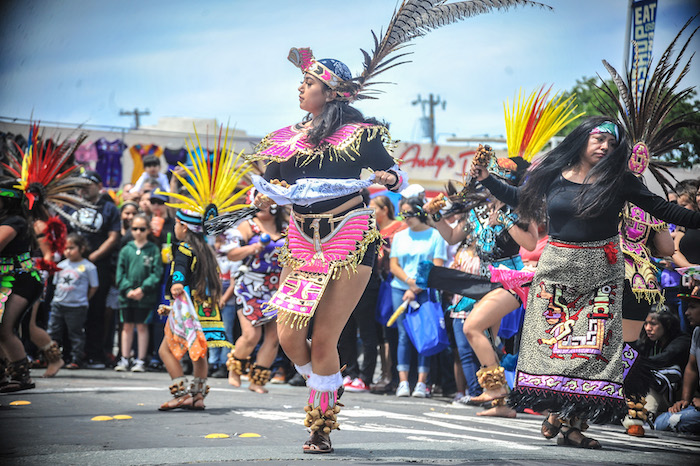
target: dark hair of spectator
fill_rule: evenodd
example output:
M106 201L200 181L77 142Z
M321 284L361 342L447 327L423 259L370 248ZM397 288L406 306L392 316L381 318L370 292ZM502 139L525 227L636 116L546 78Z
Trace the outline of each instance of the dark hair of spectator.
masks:
M387 215L388 219L393 220L395 219L395 215L394 206L390 199L386 196L382 195L378 195L372 199L380 208L387 208Z
M680 181L676 186L676 192L679 200L681 196L686 196L692 209L696 211L699 210L699 206L697 205L696 198L699 187L698 186L699 183L698 180L691 179L687 180Z
M88 244L87 239L77 233L69 233L66 237L66 242L70 241L77 247L82 257L84 257L86 252L88 249Z
M420 198L412 197L407 200L403 205L410 207L411 211L417 214L416 217L421 223L426 224L428 223L428 215L423 209L423 204Z
M670 311L665 305L657 305L656 308L649 312L647 317L652 316L660 323L664 331L662 338L658 342L651 341L648 337L644 328L640 331L640 336L636 343L636 347L643 354L647 356L651 355L652 350L658 352L664 349L669 343L682 334L679 317L675 313Z

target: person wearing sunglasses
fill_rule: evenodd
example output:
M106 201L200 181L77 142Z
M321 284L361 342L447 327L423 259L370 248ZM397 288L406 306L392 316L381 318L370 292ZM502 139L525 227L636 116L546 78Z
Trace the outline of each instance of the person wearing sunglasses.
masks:
M415 301L422 304L428 300L428 291L416 286L416 276L418 265L421 261L430 261L437 266L442 266L447 258L446 243L438 231L428 225L428 216L422 208L422 200L418 198L411 198L401 205L400 216L408 227L394 235L390 257L390 269L394 277L391 283L393 308L397 309L404 301ZM416 351L405 328L405 313L396 320L399 334L397 353L397 368L399 376L399 384L395 395L399 397L412 397L424 398L430 396L426 384L430 366L430 358L417 353L418 380L412 393L409 386L409 376L411 362Z
M145 214L137 214L132 219L130 228L133 240L125 245L120 251L117 270L117 287L119 291L119 320L122 325L121 338L121 358L113 370L122 372L128 370L130 366L130 357L132 348L134 327L136 327L138 342L138 354L131 367L131 372L145 372L145 359L148 348L149 332L148 325L159 303L161 283L163 275L163 266L159 247L147 239L150 232L150 222Z

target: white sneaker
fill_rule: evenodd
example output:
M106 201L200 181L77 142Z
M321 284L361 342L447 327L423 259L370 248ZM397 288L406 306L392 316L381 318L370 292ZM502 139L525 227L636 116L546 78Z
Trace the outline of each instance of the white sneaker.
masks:
M121 357L120 361L117 364L114 368L114 370L120 372L124 372L128 370L129 368L129 362L127 358Z
M345 376L343 379L343 386L346 387L350 386L352 384L353 380L350 376Z
M399 397L409 397L410 395L410 387L408 381L403 381L405 382L400 382L398 387L396 391L396 396Z
M466 406L470 406L469 403L472 397L470 395L466 394L462 396L454 400L453 399L452 405L462 407Z
M137 359L134 362L134 364L131 369L132 372L145 372L145 363L143 360Z
M418 382L415 387L413 392L411 396L414 397L420 398L424 398L428 397L428 392L426 384L421 382Z

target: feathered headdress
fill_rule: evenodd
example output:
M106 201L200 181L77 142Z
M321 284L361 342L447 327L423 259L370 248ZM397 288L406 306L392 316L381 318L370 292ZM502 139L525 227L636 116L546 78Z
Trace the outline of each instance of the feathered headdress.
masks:
M399 8L395 10L384 35L380 41L373 30L374 48L371 54L361 49L364 59L362 74L354 78L349 78L349 71L345 72L346 66L339 62L342 67L337 64L337 60L316 60L309 48L291 49L288 59L304 72L309 72L323 81L337 92L339 100L353 101L363 99L376 99L375 95L382 92L369 87L378 84L387 84L373 80L380 74L394 67L408 62L398 60L407 56L408 52L390 56L407 45L409 41L439 27L494 10L505 10L511 7L522 5L536 6L552 9L549 6L529 0L471 0L449 3L445 0L404 0Z
M55 212L70 220L69 216L63 209L67 207L77 210L89 204L73 192L89 183L86 179L75 176L79 166L71 163L75 151L86 138L86 134L80 134L75 141L71 142L64 141L60 143L40 138L38 123L33 123L30 128L27 150L23 150L21 146L15 143L15 151L7 151L7 163L2 163L8 176L14 179L16 184L12 187L23 193L27 200L27 206L31 212L39 205L45 205L52 208Z
M638 78L638 67L635 43L635 65L623 78L607 61L603 60L603 64L610 74L620 98L601 77L602 85L597 87L609 98L609 102L599 98L598 109L603 113L611 116L619 114L620 121L634 145L628 167L637 174L642 174L647 167L666 193L674 187L666 175L676 180L666 167L673 165L654 158L676 149L687 141L674 138L677 131L682 128L700 126L689 119L690 112L673 118L669 117L671 110L693 93L693 87L677 90L682 79L689 71L693 53L676 77L674 75L691 40L700 27L694 29L682 47L676 58L672 61L673 50L681 35L697 16L697 14L686 23L663 53L652 74L648 76L640 88Z
M545 90L544 84L539 90L535 90L525 97L521 88L511 107L507 99L504 103L504 108L508 157L516 160L520 158L530 164L533 158L545 145L556 134L566 125L582 116L586 112L574 113L577 107L574 103L575 95L563 100L563 94L556 93L549 99L551 88Z
M241 199L245 199L246 192L251 188L252 184L235 191L243 179L252 169L248 162L238 163L242 154L235 155L228 137L228 127L225 132L220 128L213 157L207 157L208 151L202 147L199 137L195 128L196 147L191 137L186 142L187 150L194 163L191 169L181 162L177 163L185 172L189 180L176 172L172 174L182 183L190 197L175 193L158 192L169 196L180 202L166 202L168 206L179 209L178 218L189 225L200 226L206 235L218 233L209 227L209 222L221 217L228 219L227 226L233 226L236 222L253 215L258 209L245 204L236 204Z

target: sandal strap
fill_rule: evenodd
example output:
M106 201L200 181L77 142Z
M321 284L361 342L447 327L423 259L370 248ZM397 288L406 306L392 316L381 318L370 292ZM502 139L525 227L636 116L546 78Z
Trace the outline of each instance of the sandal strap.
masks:
M330 453L333 451L332 444L330 438L320 434L318 431L314 431L309 438L303 445L310 448L303 449L305 453Z
M544 437L550 439L556 437L559 433L561 431L562 425L556 426L550 422L546 416L542 424L542 433ZM548 431L550 435L545 434L544 430Z

